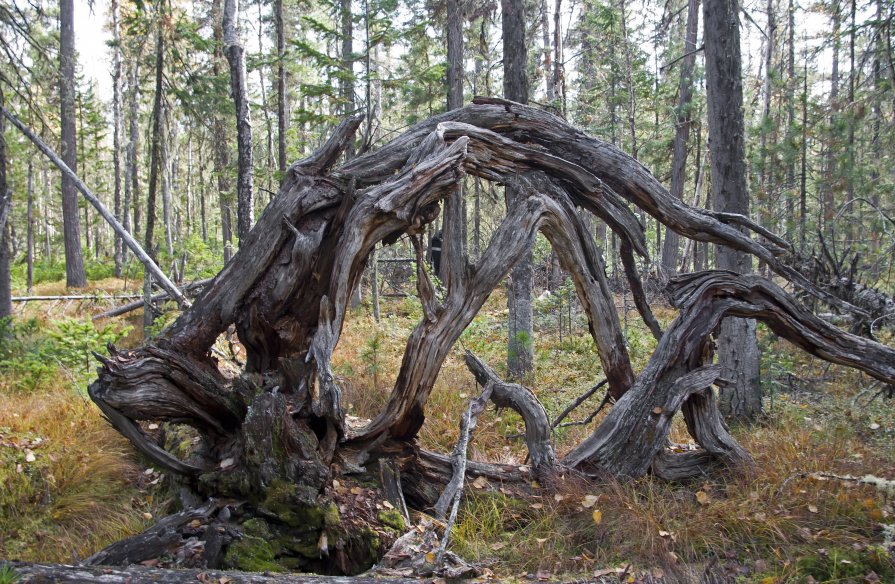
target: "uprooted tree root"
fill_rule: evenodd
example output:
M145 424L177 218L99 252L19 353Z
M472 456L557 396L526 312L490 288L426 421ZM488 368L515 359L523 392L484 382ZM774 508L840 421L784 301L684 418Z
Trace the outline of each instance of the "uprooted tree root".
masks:
M353 524L353 506L363 505L344 485L377 477L370 464L384 459L394 466L409 506L421 509L433 505L452 476L450 457L418 449L415 438L425 420L425 406L440 369L457 339L540 231L549 239L575 284L615 405L595 431L561 460L554 455L547 415L530 389L503 383L485 364L473 357L467 359L478 380L494 385L491 399L518 409L524 418L532 465L524 468L468 461L466 475L519 483L564 469L633 478L649 472L671 479L689 477L713 467L751 465L751 457L726 430L710 388L723 382L725 372L711 362L711 334L725 316L764 320L776 333L820 358L857 368L886 383L895 383L895 350L841 331L814 316L766 278L715 271L686 275L670 283L668 293L681 314L664 332L652 315L636 270L635 255L647 256L644 231L628 204L635 205L686 238L722 244L760 257L775 273L840 310L861 311L813 287L802 275L778 260L787 243L743 217L692 208L672 197L642 165L614 147L580 132L551 114L510 102L477 98L472 105L423 122L379 150L332 169L360 122L346 119L317 154L291 166L279 192L234 257L191 306L153 342L133 351L111 349L89 394L113 425L154 463L177 475L196 494L216 501L161 522L163 535L141 555L133 545L94 557L95 562L143 561L161 552L186 555L191 541L204 565L359 573L379 557L387 516L370 512L366 528ZM444 244L445 293L439 298L422 261L417 262L417 285L424 315L409 337L395 384L382 412L362 428L348 425L330 360L341 333L349 301L375 245L409 235L421 261L423 228L437 217L441 203L458 189L465 173L517 187L521 198L507 212L480 260L473 266L460 252L459 242L448 237ZM634 376L600 255L579 209L588 210L619 236L626 274L639 312L660 343L642 374ZM184 423L196 431L199 444L186 456L176 456L146 434L141 421ZM210 350L216 338L233 325L247 353L244 371L234 375L218 365ZM699 451L672 454L665 449L672 418L680 409ZM233 549L247 550L245 563Z

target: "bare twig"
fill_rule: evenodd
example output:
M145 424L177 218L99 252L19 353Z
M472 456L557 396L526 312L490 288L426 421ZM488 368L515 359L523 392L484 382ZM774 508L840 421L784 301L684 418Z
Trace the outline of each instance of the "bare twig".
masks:
M574 410L593 395L609 381L604 379L596 384L579 397L556 417L552 423L550 428L555 428ZM604 399L600 406L601 409L607 402L609 394L607 394L607 398Z
M454 474L435 506L437 518L444 519L449 504L451 505L451 509L436 559L436 566L441 568L452 527L456 519L466 473L467 454L468 444L472 433L476 426L478 416L483 412L495 386L495 382L488 382L478 398L471 399L461 421L460 436L452 454L452 463Z

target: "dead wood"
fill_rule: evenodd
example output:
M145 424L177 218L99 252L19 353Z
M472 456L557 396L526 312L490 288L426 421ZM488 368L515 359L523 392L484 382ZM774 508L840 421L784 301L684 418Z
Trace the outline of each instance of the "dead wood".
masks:
M22 578L16 581L25 584L74 583L119 584L181 584L185 582L199 582L214 583L227 582L231 584L419 584L418 579L395 576L356 577L320 576L301 574L252 573L239 571L225 571L205 569L168 569L136 565L132 565L120 568L111 568L107 566L93 566L12 562L4 562Z
M142 300L132 302L106 311L93 316L92 319L97 320L105 318L111 318L125 314L143 308L146 302L142 299L142 295L133 295L128 297L138 297ZM209 278L195 281L181 287L184 294L195 292L210 283L213 280ZM158 302L170 299L170 294L166 292L151 296L151 302ZM114 298L126 298L123 296L117 296Z
M683 236L733 247L759 257L776 272L822 300L852 311L778 259L785 243L744 217L697 210L673 198L643 166L616 148L584 134L549 113L505 101L480 100L419 124L381 149L334 167L360 121L345 120L319 153L290 167L280 190L234 257L188 309L154 342L133 351L111 350L89 392L111 423L155 463L181 476L197 494L246 500L269 520L294 528L296 513L315 517L334 500L333 478L368 473L368 464L383 459L400 474L400 489L411 507L431 507L453 477L486 477L489 483L522 489L531 476L556 466L632 478L650 471L677 480L714 468L750 465L750 455L731 437L717 409L711 386L723 383L724 371L711 363L710 338L723 316L762 319L779 335L823 359L860 369L886 383L895 383L895 350L844 332L821 321L767 279L715 271L682 276L669 284L669 294L681 314L661 332L641 286L634 255L648 255L644 231L629 206L637 206ZM485 364L469 355L470 367L498 404L516 408L524 417L532 466L495 465L471 461L458 473L447 456L420 451L413 440L424 423L426 404L442 366L461 334L540 231L547 237L574 283L615 405L590 436L557 463L553 453L547 416L530 389L503 383ZM329 364L345 323L349 300L376 245L408 236L417 250L417 289L424 315L409 336L395 384L383 409L364 427L347 426L340 388ZM445 255L444 294L437 293L423 260L422 234L466 173L513 186L519 194L475 265L456 252ZM635 377L601 257L579 209L593 213L620 237L624 266L638 309L660 343L645 370ZM192 427L196 447L175 456L140 424L148 420ZM233 326L247 352L244 372L219 366L210 350L217 337ZM671 419L680 410L700 451L681 453L664 451ZM333 528L320 522L312 528L322 555ZM341 570L362 563L347 552L326 561Z
M543 406L531 390L519 384L503 382L486 363L469 351L466 351L465 357L466 365L477 379L478 383L486 387L491 386L490 399L499 407L507 407L518 413L525 423L525 434L529 455L529 462L536 476L540 476L551 471L555 464L555 455L552 443L552 429Z

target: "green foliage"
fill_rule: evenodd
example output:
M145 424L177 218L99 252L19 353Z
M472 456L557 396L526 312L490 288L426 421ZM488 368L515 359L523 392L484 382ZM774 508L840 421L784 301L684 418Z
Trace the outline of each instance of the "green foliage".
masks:
M48 326L45 322L33 318L12 322L8 319L0 320L0 368L7 372L10 382L10 389L28 392L44 385L55 377L60 367L79 385L87 381L91 375L91 365L97 363L92 353L103 351L108 343L115 343L128 334L130 327L121 328L110 324L97 329L91 320L63 319Z
M16 571L13 567L7 564L3 564L0 568L0 584L14 584L20 580L21 576Z
M361 357L366 367L366 374L371 375L373 379L374 388L379 386L379 375L381 371L380 355L383 345L383 335L380 329L377 328L373 335L367 340L361 353Z

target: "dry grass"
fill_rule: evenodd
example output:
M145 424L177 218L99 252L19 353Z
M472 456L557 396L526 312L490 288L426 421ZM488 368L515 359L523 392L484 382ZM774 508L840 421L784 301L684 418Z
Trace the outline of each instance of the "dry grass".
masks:
M37 561L68 561L85 556L118 539L134 534L152 524L143 513L154 515L159 505L152 492L139 488L145 477L135 459L130 445L101 418L95 406L81 397L64 390L34 393L28 396L0 394L0 526L0 557Z
M649 477L623 484L611 480L599 485L567 476L541 498L529 499L472 489L454 535L456 549L470 559L489 565L499 574L590 574L605 567L633 565L679 582L695 582L706 569L720 578L766 584L778 582L840 581L874 572L895 582L895 570L889 550L884 550L880 524L894 522L895 508L884 492L854 482L813 478L812 473L860 476L869 473L895 479L895 455L890 431L895 407L877 401L872 408L851 407L854 396L868 382L860 373L828 365L766 335L764 377L776 391L769 416L756 427L735 429L738 439L755 456L755 467L747 472L728 472L689 484L671 484ZM419 315L403 303L377 325L363 309L355 313L345 329L335 360L339 371L351 382L350 400L357 415L372 417L386 398L399 366L404 341ZM456 440L459 415L468 397L479 391L462 363L462 348L469 347L500 370L504 361L503 297L496 293L447 360L427 406L427 420L419 438L425 447L448 451ZM584 328L572 339L542 334L537 340L535 370L526 383L535 389L552 417L601 375ZM481 460L521 463L526 455L522 443L509 437L524 430L516 414L489 410L482 416L469 455ZM629 347L636 370L643 368L654 346L648 333L632 324L629 329ZM574 426L557 432L557 450L563 453L594 429L600 418L588 426ZM671 441L691 440L679 418L672 428ZM596 406L602 396L597 395L571 417L581 419ZM666 323L675 315L668 309L658 313ZM598 502L586 508L586 495L598 496ZM376 363L368 347L376 336ZM593 510L600 510L600 523L594 521ZM702 504L696 493L706 493Z
M755 456L756 466L748 472L728 472L687 484L670 484L648 477L626 483L594 483L569 475L531 499L509 493L470 490L454 534L454 548L469 559L488 565L503 578L522 573L589 575L609 567L634 566L679 582L694 582L706 570L733 581L758 583L861 580L869 571L895 582L895 572L880 526L895 523L893 501L882 491L850 481L817 478L814 473L895 478L895 406L878 399L868 406L867 379L857 373L828 365L765 337L764 377L774 394L769 416L756 427L735 429L738 439ZM22 394L0 393L1 462L0 556L66 561L144 526L143 512L156 513L151 493L138 489L140 469L131 461L128 445L99 418L93 406L64 389L44 389L24 400ZM354 312L346 325L332 363L345 388L349 414L372 418L385 402L400 365L407 336L421 316L413 299L383 303L383 321L375 324L366 307ZM419 438L424 447L449 452L457 438L459 414L478 389L462 362L463 348L470 348L501 372L505 360L504 297L496 292L446 361L426 408L427 419ZM537 331L535 370L526 383L535 389L552 417L602 376L585 327L579 321L561 343L554 329ZM469 455L480 460L520 463L525 459L521 421L512 412L488 410L481 418ZM627 334L635 370L643 368L654 344L644 329L631 323ZM600 417L589 425L563 428L555 436L560 455L593 430ZM596 407L602 396L597 394L570 417L579 421ZM672 441L687 442L686 429L678 420L673 427ZM26 446L34 452L36 461L24 464ZM660 310L659 317L667 323L674 313Z

